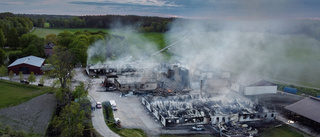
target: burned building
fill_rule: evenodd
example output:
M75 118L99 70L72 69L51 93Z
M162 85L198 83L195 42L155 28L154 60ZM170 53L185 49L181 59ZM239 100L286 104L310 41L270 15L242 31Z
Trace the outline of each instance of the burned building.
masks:
M192 73L191 76L192 76L191 79L192 83L191 84L193 89L198 89L202 90L203 93L220 93L226 89L230 84L230 82L229 80L231 76L231 72L225 71L218 69L206 70L200 69L201 67L199 68L195 68Z
M191 90L190 85L189 74L189 70L182 66L177 64L161 63L132 63L130 64L111 64L99 65L91 66L87 67L87 71L88 75L94 75L106 76L105 80L102 85L108 90L119 90L124 92L133 91L151 91L157 95L168 95L168 93L186 92Z
M137 63L133 63L131 64L117 65L111 64L92 66L88 67L87 70L88 74L99 75L105 75L106 77L103 86L107 87L107 89L115 89L126 92L129 91L154 91L154 93L164 93L169 92L174 93L182 91L189 91L190 89L189 74L189 70L181 65L164 63L145 63L141 64Z
M198 94L190 95L192 94L185 95L165 97L142 97L142 104L145 105L148 110L161 122L163 126L188 125L206 124L215 125L222 123L236 122L239 123L243 122L262 121L266 121L275 119L275 112L264 109L261 105L255 104L251 101L237 94L229 93L231 94L210 95L202 97Z
M87 65L86 70L87 74L90 76L98 76L115 75L128 75L136 72L140 70L142 70L135 67L131 64L110 63L108 64L103 64Z
M122 77L115 79L114 84L117 89L121 91L151 91L156 89L157 87L157 83L154 81L146 81L140 80L143 78L131 77L129 78L125 77Z

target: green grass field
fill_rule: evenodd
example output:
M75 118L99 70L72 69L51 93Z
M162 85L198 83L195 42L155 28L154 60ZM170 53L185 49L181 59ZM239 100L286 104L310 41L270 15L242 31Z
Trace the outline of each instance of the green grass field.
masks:
M50 25L47 21L44 25L44 28L49 28L50 26Z
M261 137L303 137L305 136L295 131L288 126L286 125L284 125L284 126L276 128L272 128L268 129L262 133Z
M20 83L12 82L4 80L0 80L0 109L3 108L17 105L27 101L35 97L48 92L51 89L47 87L40 87L32 85L27 85Z
M75 33L73 32L79 31L83 31L87 30L93 32L101 31L105 32L109 32L108 31L107 29L91 28L37 28L31 33L34 34L40 37L44 38L49 34L53 34L57 35L62 32L65 31L69 31Z

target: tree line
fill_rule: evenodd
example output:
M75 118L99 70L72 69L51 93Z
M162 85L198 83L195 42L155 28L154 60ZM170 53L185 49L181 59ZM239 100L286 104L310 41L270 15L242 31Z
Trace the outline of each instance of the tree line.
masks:
M37 15L23 14L18 15L24 17L29 17L33 23L37 27L44 27L44 22L48 22L51 28L104 28L108 29L113 28L119 28L125 26L129 26L139 31L146 32L166 32L169 28L170 23L177 18L152 17L148 16L122 15L99 15L81 16L51 15Z
M21 52L19 51L12 54L12 56L10 53L9 57L10 59L10 54L13 61L14 60L17 59L18 55L20 57L24 55L29 55L30 50L37 51L33 53L41 53L42 47L44 43L44 40L34 35L29 34L29 32L33 27L33 22L27 17L25 17L17 16L11 13L8 12L4 13L0 13L0 65L8 64L7 57L5 52L4 49L14 49L12 50L22 49L23 51ZM33 45L27 49L26 49L29 45ZM28 36L28 40L24 39Z
M0 13L0 48L3 48L7 46L14 49L19 47L19 42L18 38L22 36L23 34L27 34L33 27L33 24L31 20L27 17L23 17L15 16L14 14L10 13Z

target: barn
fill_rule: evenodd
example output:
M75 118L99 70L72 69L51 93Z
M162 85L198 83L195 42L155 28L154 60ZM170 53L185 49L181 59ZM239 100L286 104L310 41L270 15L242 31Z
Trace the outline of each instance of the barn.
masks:
M287 116L291 119L299 122L309 126L317 131L319 131L320 129L320 100L316 98L312 97L307 97L293 104L287 106L284 108L288 111Z
M8 72L12 71L16 74L19 74L20 70L23 74L31 74L29 73L34 72L36 74L42 74L41 68L44 64L45 59L39 57L33 56L29 56L21 58L18 59L8 66Z

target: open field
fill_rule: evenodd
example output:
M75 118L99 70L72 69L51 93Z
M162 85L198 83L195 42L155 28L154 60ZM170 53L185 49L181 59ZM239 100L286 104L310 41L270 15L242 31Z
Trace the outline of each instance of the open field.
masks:
M40 87L31 85L27 85L19 83L2 80L0 80L0 109L3 108L17 105L27 101L35 97L48 92L50 89L51 88L45 87Z
M50 26L50 25L47 21L44 25L45 28L49 28Z
M50 34L54 34L58 35L60 33L64 31L69 31L75 33L73 32L79 31L83 31L87 30L93 32L101 31L105 32L109 32L108 31L107 29L91 28L37 28L31 33L34 34L40 37L45 38L46 35Z
M276 128L271 128L267 130L262 133L261 137L304 137L303 135L293 130L293 129L286 125Z
M73 32L79 31L83 31L87 30L93 32L101 31L106 32L117 35L126 36L126 38L130 43L137 44L137 45L142 43L137 43L136 39L133 35L127 34L125 33L127 32L119 31L111 31L107 29L97 28L37 28L31 33L40 37L45 38L46 35L50 34L54 34L58 35L60 33L64 31L69 31L75 33ZM166 46L163 33L157 33L154 32L150 33L131 33L138 37L147 39L150 43L154 43L154 44L159 46L159 50L160 49Z

